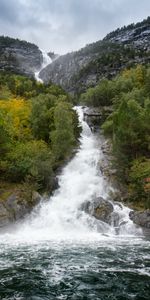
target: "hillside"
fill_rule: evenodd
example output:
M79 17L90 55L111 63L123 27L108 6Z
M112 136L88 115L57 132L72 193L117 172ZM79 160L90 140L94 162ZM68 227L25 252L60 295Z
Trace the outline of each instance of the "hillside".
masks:
M67 91L78 94L84 91L90 86L94 86L103 78L110 78L118 74L118 72L126 67L130 67L140 63L142 64L150 62L150 17L149 17L141 22L127 26L112 32L106 36L103 40L98 41L87 46L78 51L61 56L51 64L41 71L40 76L45 82L51 81L64 87Z
M0 36L0 70L3 70L19 74L21 74L29 76L33 76L35 71L39 69L41 67L43 60L42 53L37 46L31 43L25 42L27 41L22 41L18 39L14 39L9 37Z
M46 191L50 194L57 183L56 176L56 172L72 154L73 149L76 147L80 131L77 115L72 108L70 98L62 88L52 84L45 85L27 77L20 75L11 74L4 72L0 72L0 228L14 222L26 214L30 212L32 208L40 199L38 192Z

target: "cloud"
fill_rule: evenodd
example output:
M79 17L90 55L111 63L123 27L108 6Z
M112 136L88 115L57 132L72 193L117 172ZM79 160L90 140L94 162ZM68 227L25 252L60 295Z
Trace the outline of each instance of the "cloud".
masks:
M58 53L63 53L81 48L86 44L102 38L111 31L121 26L131 23L139 21L148 16L147 14L150 10L150 1L148 0L139 1L135 0L35 0L37 1L29 0L0 0L0 34L2 34L27 40L35 43L39 45L39 47L48 51L54 51Z

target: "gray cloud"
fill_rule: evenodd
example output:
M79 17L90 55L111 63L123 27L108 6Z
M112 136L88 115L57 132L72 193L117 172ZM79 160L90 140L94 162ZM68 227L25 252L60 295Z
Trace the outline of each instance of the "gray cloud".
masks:
M150 12L150 0L145 0L141 1L137 0L35 0L37 1L29 0L0 0L0 34L2 34L27 40L38 44L40 48L57 52L58 53L63 53L81 48L86 44L102 38L111 31L121 26L131 23L139 21L148 16L148 12Z

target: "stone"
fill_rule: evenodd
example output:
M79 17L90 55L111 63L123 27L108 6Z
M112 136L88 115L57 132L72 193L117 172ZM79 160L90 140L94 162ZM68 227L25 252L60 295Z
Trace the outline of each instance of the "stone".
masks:
M0 228L5 226L9 225L10 221L10 216L8 211L5 207L3 203L0 203Z
M101 197L97 197L99 198L95 198L92 202L88 201L83 204L81 208L87 213L93 216L97 219L106 223L110 224L111 222L111 215L113 211L113 206L110 201L106 200Z
M19 192L13 193L6 199L5 200L0 202L0 228L4 227L19 220L20 219L24 218L27 214L31 212L32 208L36 206L41 200L42 198L40 194L36 191L33 191L32 194L32 198L30 199L24 199Z
M32 194L32 202L34 205L39 203L40 202L42 198L40 194L36 191L33 191Z
M144 228L150 229L150 209L146 209L148 210L137 212L139 211L131 211L129 215L130 218L135 224L140 226Z

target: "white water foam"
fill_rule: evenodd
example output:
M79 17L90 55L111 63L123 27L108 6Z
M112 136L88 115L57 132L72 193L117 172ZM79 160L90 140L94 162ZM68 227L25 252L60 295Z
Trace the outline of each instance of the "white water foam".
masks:
M37 71L35 73L35 79L40 82L43 83L42 79L39 77L39 75L42 69L43 69L47 66L52 63L52 60L49 56L45 51L41 50L43 58L43 62L41 68Z
M114 208L114 213L119 216L119 228L114 228L113 217L111 225L99 221L84 212L81 208L82 204L87 201L91 201L96 197L100 196L107 200L111 188L99 170L98 164L103 155L100 149L98 140L94 134L91 131L87 124L83 119L83 112L81 107L76 108L79 115L79 119L82 125L83 130L80 140L80 148L75 156L64 169L62 173L59 177L59 187L51 198L47 202L43 201L23 223L18 225L16 232L11 234L11 240L14 239L25 241L53 240L58 241L64 240L89 241L107 240L109 238L116 238L116 232L121 237L139 234L134 224L129 218L129 213L130 209L121 204L112 203Z

